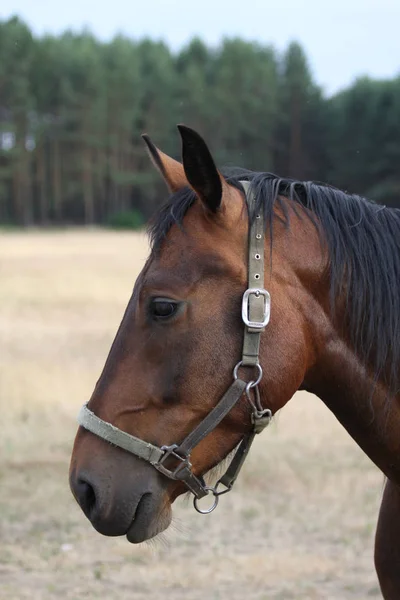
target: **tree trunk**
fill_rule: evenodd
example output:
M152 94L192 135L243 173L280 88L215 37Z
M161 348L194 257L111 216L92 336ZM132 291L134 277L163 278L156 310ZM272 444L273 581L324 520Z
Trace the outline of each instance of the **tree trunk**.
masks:
M53 187L54 209L54 215L56 223L60 223L62 219L62 185L61 187L62 179L61 167L60 154L60 140L56 137L53 142Z
M16 220L18 224L25 226L31 225L33 220L32 205L31 180L30 173L30 157L25 147L26 131L26 124L23 120L18 123L16 128L15 149L15 155L13 167L13 181L14 201Z
M47 173L46 165L45 142L43 138L39 144L37 150L37 176L39 199L39 216L40 224L43 225L47 224L48 220L48 209L47 186L47 181L46 177Z
M85 224L93 224L95 215L94 206L94 201L93 184L91 162L91 149L87 142L84 142L83 155L83 162L82 179L84 203L84 216Z
M297 90L293 90L291 101L291 112L290 135L289 162L289 176L300 179L302 175L302 151L301 111L301 100L300 95Z

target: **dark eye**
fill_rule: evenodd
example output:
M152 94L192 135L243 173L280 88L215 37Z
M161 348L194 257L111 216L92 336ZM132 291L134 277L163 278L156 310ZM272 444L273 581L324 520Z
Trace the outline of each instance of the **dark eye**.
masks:
M178 310L179 304L172 300L164 298L155 298L151 300L149 308L151 317L158 320L168 319L175 315L177 310Z

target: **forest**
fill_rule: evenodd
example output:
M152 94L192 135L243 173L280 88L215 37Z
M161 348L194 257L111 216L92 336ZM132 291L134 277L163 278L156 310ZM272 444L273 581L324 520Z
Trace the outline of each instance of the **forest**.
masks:
M136 41L119 35L109 42L101 42L89 32L35 36L27 25L17 17L0 22L0 225L41 226L79 224L110 224L126 218L139 225L150 216L165 197L165 190L144 149L140 134L146 131L163 151L179 159L180 144L176 124L182 122L198 130L207 140L219 166L237 165L258 171L267 171L304 180L323 181L387 205L400 206L400 76L390 80L357 79L351 86L332 97L327 97L314 80L304 50L294 41L284 51L238 39L226 39L217 47L208 47L198 38L176 53L163 43L146 39Z

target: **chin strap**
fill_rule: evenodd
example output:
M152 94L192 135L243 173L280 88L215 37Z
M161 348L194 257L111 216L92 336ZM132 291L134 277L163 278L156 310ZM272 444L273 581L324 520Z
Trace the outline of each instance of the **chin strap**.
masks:
M129 434L96 416L85 403L78 415L78 424L108 442L123 449L148 462L161 473L171 479L184 482L188 488L194 495L194 505L197 511L203 514L211 513L218 504L219 496L230 491L239 474L256 434L260 433L269 424L272 414L270 410L262 408L258 386L262 378L263 372L259 362L260 341L261 335L270 319L270 295L264 288L264 216L261 208L253 219L249 218L248 267L248 288L243 295L242 304L242 319L245 325L242 358L233 370L233 381L219 402L210 412L181 443L158 447ZM252 430L243 437L226 472L213 487L206 485L202 476L194 475L190 461L191 451L212 431L216 428L242 397L244 392L251 408ZM249 217L255 212L255 198L248 181L241 181L247 200ZM208 509L201 509L197 501L210 493L214 496L213 503ZM256 371L257 375L255 379L247 381L239 377L239 369ZM223 489L217 490L222 485Z

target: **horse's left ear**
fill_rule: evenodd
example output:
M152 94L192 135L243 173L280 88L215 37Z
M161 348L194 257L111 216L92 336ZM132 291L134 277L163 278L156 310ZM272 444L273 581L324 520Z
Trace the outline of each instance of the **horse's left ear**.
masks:
M168 187L169 191L173 193L188 185L182 164L164 153L155 146L147 134L143 134L142 137L147 147L148 152L152 162L162 176Z
M227 184L216 168L213 158L203 138L195 131L183 125L177 125L182 139L182 157L183 165L186 177L189 183L209 211L216 213L221 208L223 189Z

